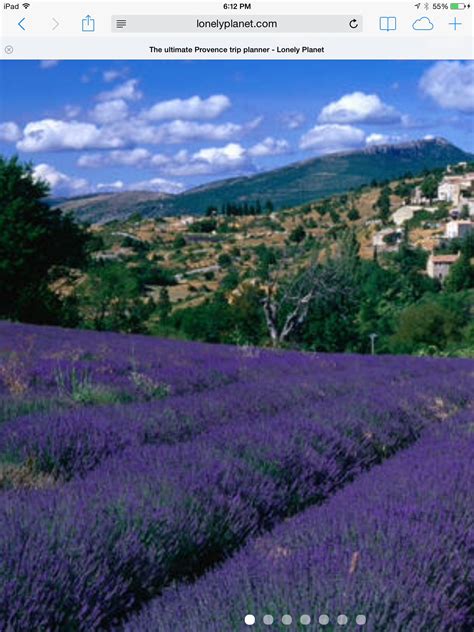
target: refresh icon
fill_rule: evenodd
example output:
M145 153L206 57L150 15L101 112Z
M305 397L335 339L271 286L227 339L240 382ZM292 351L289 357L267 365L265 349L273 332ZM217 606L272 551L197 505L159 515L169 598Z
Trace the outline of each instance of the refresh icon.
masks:
M355 29L358 28L359 24L358 20L356 19L351 19L349 23L349 25L351 29Z

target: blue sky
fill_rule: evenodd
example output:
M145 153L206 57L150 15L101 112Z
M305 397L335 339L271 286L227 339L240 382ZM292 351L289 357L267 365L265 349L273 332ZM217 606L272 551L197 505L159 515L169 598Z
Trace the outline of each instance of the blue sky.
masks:
M374 144L395 143L432 136L442 136L465 150L474 151L474 62L362 61L164 61L105 62L75 61L50 62L0 61L0 154L19 154L22 159L33 162L38 176L48 181L56 195L76 195L100 191L140 189L175 192L217 179L252 173L328 153L363 148Z

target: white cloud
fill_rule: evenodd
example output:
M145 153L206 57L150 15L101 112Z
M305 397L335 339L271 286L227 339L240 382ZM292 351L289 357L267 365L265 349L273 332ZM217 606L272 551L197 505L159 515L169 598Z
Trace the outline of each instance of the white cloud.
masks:
M53 119L43 119L45 120L31 122L27 124L23 131L23 138L17 142L17 149L27 152L92 149L117 148L123 146L123 140L120 136L105 128L98 128L93 124L74 121L65 121Z
M110 183L100 183L95 187L99 191L120 191L124 190L125 186L124 182L120 180Z
M402 116L392 107L382 102L378 95L374 94L369 95L362 92L356 92L345 95L340 99L331 103L324 107L317 120L322 123L350 124L355 123L378 124L387 124L400 122Z
M115 123L116 122L121 121L127 118L129 111L127 102L123 99L117 99L103 102L97 104L91 113L91 118L98 123L105 124Z
M59 63L59 61L57 60L42 60L40 63L40 68L44 70L49 69L56 67Z
M248 152L250 156L255 157L275 156L287 153L290 151L290 146L287 140L281 139L275 139L271 137L269 137L250 148Z
M220 142L234 140L244 134L255 129L260 123L262 119L256 119L244 124L231 123L231 122L218 124L179 120L172 121L155 126L142 119L134 118L123 122L120 126L116 128L116 132L122 139L128 139L130 143L153 144L178 144L193 141L216 141Z
M166 156L160 153L152 157L150 165L156 168L165 175L179 177L228 173L240 173L246 170L255 170L247 150L238 143L230 143L222 147L204 148L193 153L185 149L179 151L173 156Z
M224 95L215 95L206 99L196 96L186 99L176 99L160 102L156 104L148 110L143 112L143 116L150 120L162 120L171 119L194 120L204 119L208 120L216 118L228 109L231 105L230 99Z
M228 123L217 124L205 123L204 124L190 121L176 120L165 124L157 128L157 137L161 140L158 142L175 143L179 143L194 140L206 140L223 141L232 139L239 135L244 129L243 125L228 122Z
M73 195L78 195L91 191L87 179L71 177L59 171L54 167L45 163L41 163L34 168L33 174L35 179L45 181L50 185L51 189L54 194Z
M281 120L286 127L291 130L297 129L301 127L306 120L305 114L294 112L292 113L287 113L281 116Z
M117 70L113 70L113 69L105 71L102 73L102 77L104 82L109 83L113 82L119 79L123 79L125 77L127 73L127 68L122 68L124 69Z
M365 133L360 129L347 125L341 125L335 124L333 125L317 125L302 136L300 140L300 148L304 150L314 150L319 153L323 154L360 148L365 144Z
M147 149L141 148L136 148L129 150L118 150L105 153L85 154L79 157L77 164L80 167L97 168L105 166L142 166L148 163L151 158L151 154Z
M127 187L128 190L134 190L153 191L174 194L182 192L184 188L183 184L179 182L171 181L161 178L152 178L152 179L134 183Z
M8 142L12 143L18 141L21 137L21 131L19 127L16 123L12 122L5 122L0 124L0 141Z
M71 105L67 105L64 107L64 111L67 118L72 119L77 118L81 112L81 107L79 106Z
M404 137L396 135L387 135L379 133L373 133L366 137L366 143L368 146L379 145L396 144L408 139Z
M109 91L105 91L101 93L97 97L99 101L112 101L118 99L123 99L129 101L138 101L143 97L143 93L138 88L138 79L130 79Z
M432 98L442 109L450 109L468 113L474 112L474 62L470 61L465 62L455 61L442 61L434 64L422 77L420 81L420 87L423 93Z

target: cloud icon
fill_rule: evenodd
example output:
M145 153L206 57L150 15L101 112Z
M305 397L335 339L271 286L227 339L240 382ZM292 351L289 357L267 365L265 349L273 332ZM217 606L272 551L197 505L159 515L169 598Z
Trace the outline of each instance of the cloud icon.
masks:
M434 29L434 25L429 18L425 16L416 20L413 24L413 29L415 30L430 31Z

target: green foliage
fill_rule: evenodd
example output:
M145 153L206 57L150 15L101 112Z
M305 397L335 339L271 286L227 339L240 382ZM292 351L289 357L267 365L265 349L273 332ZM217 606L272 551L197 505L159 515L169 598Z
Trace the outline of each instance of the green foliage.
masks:
M172 304L170 298L168 289L166 287L162 287L160 290L158 303L157 304L157 310L161 323L166 324L169 320L170 315L172 311Z
M203 233L208 234L214 232L217 228L217 220L209 218L206 218L199 221L193 223L190 227L190 232L199 233Z
M474 267L470 261L470 257L465 253L463 253L457 262L452 266L445 283L445 290L452 292L458 292L474 288Z
M177 283L173 272L167 269L155 265L157 264L146 259L141 261L139 265L134 269L141 291L144 291L146 287L155 285L160 286L173 286Z
M440 177L438 177L434 174L428 174L424 179L421 185L421 190L424 196L431 201L437 197L438 185L439 185Z
M221 281L220 286L221 290L225 292L231 291L238 287L240 280L240 276L238 270L234 267L230 267L227 273Z
M384 186L381 191L377 200L373 208L378 211L378 216L383 222L387 222L390 216L391 208L391 202L390 200L391 190L389 186Z
M427 347L432 347L438 350L444 350L449 344L459 342L462 338L462 332L469 319L469 304L465 295L458 295L426 296L421 301L406 308L400 315L395 332L390 342L391 349L396 352L409 353L417 352Z
M181 235L177 235L174 240L173 243L173 247L175 250L179 250L186 246L186 239Z
M146 301L141 297L140 286L137 275L121 263L113 262L99 263L90 268L87 280L82 283L78 290L81 317L84 325L99 330L121 331L128 333L146 333L146 322L154 308L153 301Z
M47 183L35 181L31 165L23 164L16 158L7 160L0 157L0 317L22 320L26 322L72 324L75 318L72 301L67 306L64 301L50 290L51 281L66 274L68 269L81 267L86 263L89 235L71 217L48 207L44 200L49 191Z
M347 215L348 219L351 221L355 221L359 219L360 219L360 214L357 209L356 207L352 207L349 211Z
M121 395L116 392L94 384L90 372L77 370L74 366L66 372L59 368L56 370L55 379L60 399L71 402L75 404L88 405L104 405L118 403L124 401Z
M229 268L232 264L232 257L227 253L223 253L221 254L220 254L217 261L220 267L225 268Z
M305 238L306 236L306 232L303 226L303 225L300 224L291 231L289 236L289 240L292 242L297 244L302 242Z
M223 292L216 293L212 299L206 301L198 306L175 311L171 320L176 330L183 333L190 339L216 343L261 344L265 337L266 332L263 314L261 307L261 292L257 289L250 286L243 288L232 304L228 302Z

